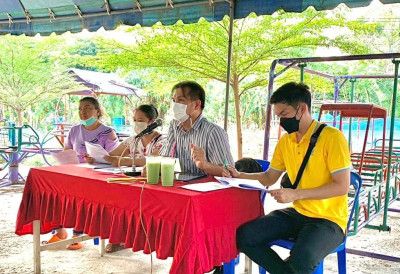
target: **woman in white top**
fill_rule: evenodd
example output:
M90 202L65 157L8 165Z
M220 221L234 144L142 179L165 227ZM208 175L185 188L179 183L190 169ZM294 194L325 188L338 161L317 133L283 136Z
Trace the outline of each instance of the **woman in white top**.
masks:
M155 120L158 116L158 110L152 105L140 105L136 110L134 114L134 134L120 144L117 148L110 152L110 156L105 156L105 160L114 166L118 166L119 157L122 156L120 163L121 166L131 166L136 135L143 131L149 125L155 122ZM135 166L144 166L146 162L145 160L145 156L152 155L158 155L158 152L167 138L156 131L154 129L150 134L144 135L138 143L135 152Z
M135 152L134 149L135 137L150 125L155 122L155 120L158 116L158 110L152 105L141 105L135 110L134 117L134 134L120 144L117 148L110 152L110 156L106 156L103 158L114 166L118 166L120 156L122 156L120 163L121 166L131 166L132 162L133 150L135 154L135 166L144 166L146 162L145 156L154 154L157 155L159 150L167 138L154 130L149 134L143 136L138 142ZM124 249L124 244L109 243L106 247L106 252L109 253Z

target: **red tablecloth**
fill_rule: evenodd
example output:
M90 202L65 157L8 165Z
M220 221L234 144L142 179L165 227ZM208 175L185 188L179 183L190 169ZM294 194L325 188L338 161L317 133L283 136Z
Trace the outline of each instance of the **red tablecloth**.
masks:
M146 185L142 197L142 209L144 222L149 235L151 250L156 252L157 257L161 259L173 257L170 273L203 273L211 270L214 266L232 260L238 253L235 242L236 228L242 224L264 214L258 191L250 191L233 188L203 193L178 188L183 183L176 183L174 187L163 187L159 185ZM99 236L113 243L123 243L134 251L143 250L148 254L150 250L145 239L145 235L140 223L139 200L142 184L136 182L132 185L108 184L106 179L117 175L104 174L81 167L66 165L31 169L26 182L25 188L16 223L16 235L33 234L32 220L41 220L41 233L48 233L55 227L62 226L68 228L74 228L91 236ZM201 181L209 181L215 179L209 178Z

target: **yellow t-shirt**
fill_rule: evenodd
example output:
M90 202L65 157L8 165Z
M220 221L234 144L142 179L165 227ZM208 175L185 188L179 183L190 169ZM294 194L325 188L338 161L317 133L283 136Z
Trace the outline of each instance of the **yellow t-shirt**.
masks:
M350 155L347 142L344 136L338 129L328 126L323 129L314 148L297 188L302 189L316 188L324 185L330 183L332 179L331 175L346 170L350 170L351 166ZM273 169L282 172L286 171L292 183L294 183L301 164L308 148L311 136L317 129L320 124L314 120L308 130L298 144L296 133L286 134L280 139L275 150L270 166ZM308 217L327 219L337 223L345 232L348 218L348 208L347 195L340 196L321 200L306 199L293 201L293 207L297 212Z

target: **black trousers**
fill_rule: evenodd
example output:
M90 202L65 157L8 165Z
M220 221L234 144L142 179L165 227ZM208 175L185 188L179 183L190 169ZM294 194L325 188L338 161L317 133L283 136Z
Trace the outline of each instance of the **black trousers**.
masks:
M344 234L341 228L335 223L326 219L316 218L311 218L300 214L292 208L286 208L288 209L276 210L265 216L261 217L242 225L237 231L237 247L252 260L272 274L279 273L312 273L323 259L328 255L342 243L344 239ZM269 243L279 239L286 239L291 238L295 239L295 244L289 256L286 260L282 260L277 253L268 246Z

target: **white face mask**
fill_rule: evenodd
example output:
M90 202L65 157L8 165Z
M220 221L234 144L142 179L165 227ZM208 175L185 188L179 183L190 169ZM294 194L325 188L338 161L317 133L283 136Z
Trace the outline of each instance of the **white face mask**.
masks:
M179 103L172 102L172 108L174 119L180 122L181 123L185 122L189 117L190 116L186 113L187 105Z
M137 135L147 128L148 124L145 122L134 122L134 128L133 126L134 134Z

